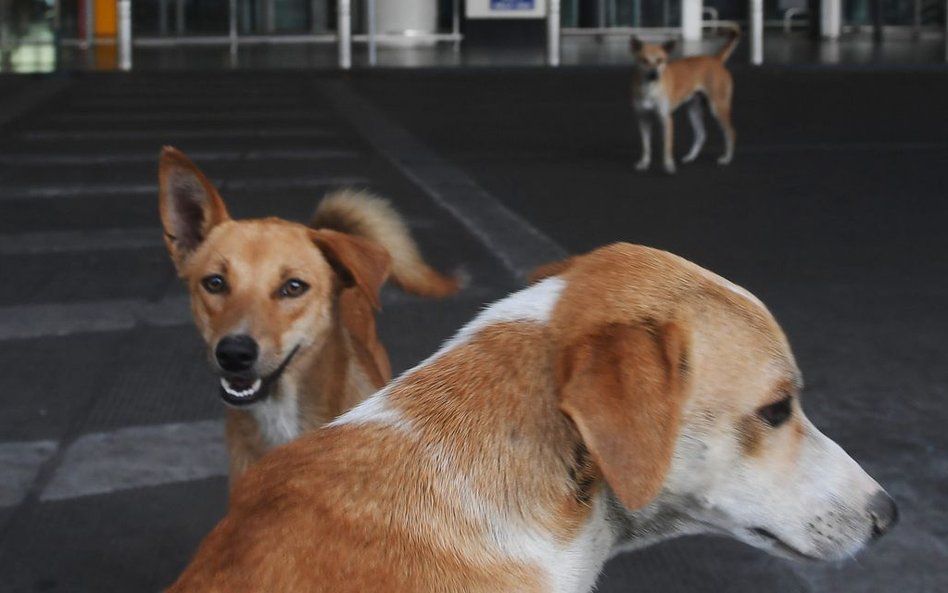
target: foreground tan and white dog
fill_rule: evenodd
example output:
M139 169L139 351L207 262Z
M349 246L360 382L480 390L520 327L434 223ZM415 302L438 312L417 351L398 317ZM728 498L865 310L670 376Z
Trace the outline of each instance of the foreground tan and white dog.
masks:
M659 44L644 43L634 36L631 41L631 49L637 61L632 83L632 105L638 117L643 152L635 168L640 171L648 170L651 162L651 128L653 119L658 121L663 139L663 169L668 173L675 173L673 151L673 112L683 105L688 104L688 116L694 132L693 145L681 162L688 163L696 159L706 139L706 135L699 95L705 95L711 113L721 127L725 142L725 152L717 161L723 165L730 163L733 157L736 134L731 119L731 105L733 93L733 79L724 64L737 45L740 34L739 29L733 28L724 46L714 56L695 56L669 61L669 54L675 46L674 40Z
M262 459L238 483L229 513L206 539L171 592L480 592L580 593L592 590L604 561L617 552L676 535L703 532L726 534L786 558L813 560L845 558L887 531L897 519L895 503L843 450L809 423L801 408L802 379L783 332L763 304L745 290L677 256L644 247L618 243L546 268L541 281L487 308L434 355L337 420Z
M231 482L267 451L329 421L390 381L391 370L387 354L376 334L375 314L379 307L379 290L391 273L395 282L408 292L436 298L453 294L459 288L456 280L442 276L426 265L400 216L384 200L356 192L339 192L322 199L310 226L275 218L248 220L232 220L221 197L207 177L181 152L166 146L160 157L160 211L168 249L180 275L188 285L195 322L207 344L211 367L220 378L220 397L228 404L227 433Z

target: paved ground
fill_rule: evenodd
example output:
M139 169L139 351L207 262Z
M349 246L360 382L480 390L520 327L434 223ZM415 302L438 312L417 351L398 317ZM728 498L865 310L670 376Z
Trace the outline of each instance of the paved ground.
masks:
M387 292L380 330L399 371L420 360L481 306L517 287L524 269L549 257L623 239L671 249L744 284L769 303L790 336L807 379L806 406L815 422L853 453L890 491L901 505L903 521L892 535L857 559L828 566L801 566L777 560L739 544L712 538L686 538L614 560L600 584L600 591L815 592L932 592L948 590L948 438L945 431L948 374L943 343L948 324L948 243L945 238L948 137L945 71L821 71L736 69L738 153L731 168L716 168L710 154L674 178L631 172L637 151L622 69L603 69L377 72L341 78L299 73L92 75L42 79L0 78L0 447L0 592L158 591L172 580L225 507L225 482L219 420L222 411L180 288L160 241L155 182L157 148L170 142L189 152L220 185L235 216L272 214L304 220L319 195L332 186L357 184L387 195L406 213L429 258L445 269L462 268L471 277L471 287L456 299L434 304Z

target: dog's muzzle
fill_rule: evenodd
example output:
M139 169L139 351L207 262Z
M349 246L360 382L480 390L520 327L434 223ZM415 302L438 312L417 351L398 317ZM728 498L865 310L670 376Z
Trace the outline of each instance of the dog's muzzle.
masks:
M658 80L659 76L659 74L657 70L648 70L645 75L645 79L650 82L652 82Z
M258 376L251 370L252 366L236 373L225 371L220 378L220 395L226 404L236 407L246 407L267 398L273 385L277 382L299 349L297 345L274 371L265 377Z

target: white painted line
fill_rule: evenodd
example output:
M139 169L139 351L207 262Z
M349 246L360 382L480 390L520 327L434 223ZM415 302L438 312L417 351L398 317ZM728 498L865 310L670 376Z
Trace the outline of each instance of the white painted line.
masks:
M108 300L73 303L63 303L20 305L0 307L0 341L66 336L83 333L95 333L128 330L141 325L153 327L179 327L193 323L188 295L173 295L154 302L141 299ZM385 310L401 306L429 302L386 285L382 293L382 305ZM465 291L465 297L486 296L486 292L475 287L468 287Z
M30 233L7 235L0 235L0 255L38 254L71 252L123 250L163 246L162 232L159 227L132 229L112 229L100 231L74 231Z
M61 165L110 165L118 163L156 163L158 159L156 151L134 152L113 152L72 154L68 153L52 154L47 153L39 154L0 154L0 164L21 166L26 165L40 166ZM188 152L189 157L198 162L211 161L306 160L354 159L360 156L358 152L350 150L322 149L300 149L298 150L206 151L197 150Z
M158 302L130 299L61 304L17 305L0 308L0 340L27 339L78 334L128 330L141 323L149 325L168 326L186 325L192 322L187 297L170 297Z
M225 444L223 423L218 420L123 428L115 431L87 434L77 439L66 451L61 464L56 470L39 498L44 501L53 501L159 485L184 482L227 475L227 453Z
M17 505L23 500L37 475L40 467L55 451L57 444L53 441L43 440L39 441L0 443L0 508Z
M38 130L19 133L17 137L24 141L98 140L125 140L144 139L167 143L178 142L183 139L228 139L295 138L324 138L337 135L334 131L322 128L304 127L277 129L172 129L134 130Z
M516 279L523 281L536 266L568 256L566 250L527 221L512 211L478 184L462 170L431 151L402 127L388 119L383 113L341 82L330 82L318 87L331 102L335 110L345 116L367 141L429 195L433 201L453 215L494 255Z
M44 121L67 123L94 123L139 122L143 121L154 122L184 122L233 121L245 124L249 121L286 121L298 123L302 121L325 121L328 117L327 113L304 109L258 110L239 109L222 112L218 110L206 111L175 111L157 112L151 107L141 113L72 113L53 115Z
M120 183L53 183L49 184L16 185L0 186L0 201L7 200L74 198L113 196L157 196L158 188L157 183L124 184ZM301 176L299 177L269 177L242 179L214 180L215 185L222 191L233 190L271 190L302 189L368 185L369 179L362 177L337 177Z

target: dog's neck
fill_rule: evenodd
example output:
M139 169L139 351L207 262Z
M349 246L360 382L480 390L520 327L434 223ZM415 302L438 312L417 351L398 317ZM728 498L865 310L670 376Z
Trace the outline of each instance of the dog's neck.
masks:
M359 380L352 364L352 351L348 336L338 323L333 323L327 335L300 349L294 361L273 387L269 397L245 411L237 411L253 419L258 437L264 450L290 442L306 431L322 425L341 413L349 404L343 401L347 382Z
M486 554L502 554L501 560L540 566L552 583L553 592L590 592L623 527L611 523L608 490L572 422L560 411L555 383L549 371L554 350L544 322L555 304L562 282L552 278L494 305L458 333L439 352L330 425L355 424L387 425L419 446L418 472L399 472L397 480L418 475L432 476L428 488L439 499L422 522L475 525ZM395 488L399 491L418 487L407 483ZM412 529L424 531L425 527L415 522Z

